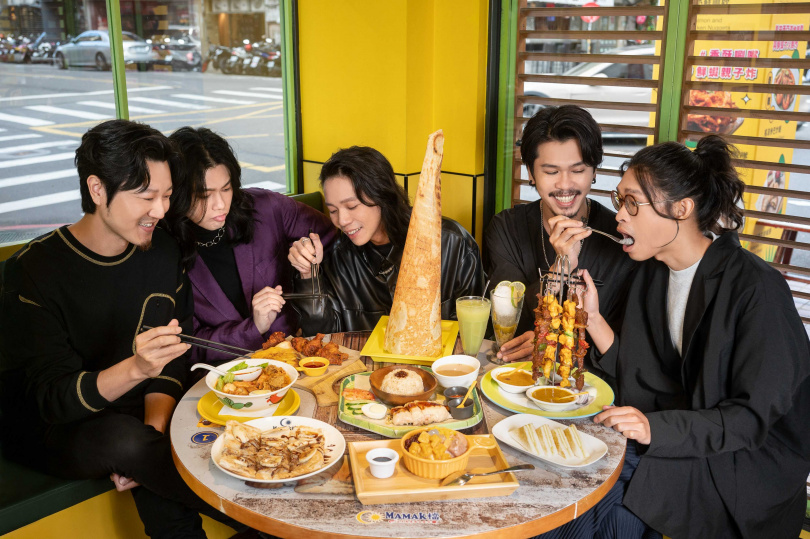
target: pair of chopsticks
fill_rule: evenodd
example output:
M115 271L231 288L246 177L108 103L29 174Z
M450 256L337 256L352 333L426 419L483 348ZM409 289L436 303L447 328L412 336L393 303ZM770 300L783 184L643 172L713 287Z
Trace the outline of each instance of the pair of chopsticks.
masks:
M320 283L318 278L319 274L319 265L314 262L311 262L311 282L312 290L311 297L321 297ZM310 236L313 231L310 227L309 232ZM316 283L317 281L317 295L315 289Z
M243 357L246 355L252 355L254 351L226 344L208 340L183 334L177 335L181 338L181 342L218 352L232 355L236 357ZM154 329L153 327L144 325L141 330L149 330Z

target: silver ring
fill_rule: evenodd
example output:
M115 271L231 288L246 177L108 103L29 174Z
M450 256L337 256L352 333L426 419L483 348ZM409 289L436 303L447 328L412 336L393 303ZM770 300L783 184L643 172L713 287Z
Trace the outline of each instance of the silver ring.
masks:
M300 240L302 244L307 241L311 241L310 238L306 237L305 237Z

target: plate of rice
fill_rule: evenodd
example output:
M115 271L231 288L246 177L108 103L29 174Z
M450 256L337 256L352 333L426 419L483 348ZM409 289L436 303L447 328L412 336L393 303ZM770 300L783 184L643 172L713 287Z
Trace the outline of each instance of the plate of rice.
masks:
M430 400L437 386L437 380L431 373L418 367L406 365L395 365L374 371L370 377L370 383L371 389L375 396L386 404L398 406L417 400Z

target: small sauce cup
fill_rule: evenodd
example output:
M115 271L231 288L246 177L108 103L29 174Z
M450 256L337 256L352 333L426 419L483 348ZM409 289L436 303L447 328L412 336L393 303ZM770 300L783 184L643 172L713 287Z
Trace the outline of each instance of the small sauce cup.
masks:
M458 408L458 405L462 402L463 396L459 398L453 398L446 403L450 410L451 416L456 419L468 419L473 416L474 408L474 402L472 396L466 400L463 408Z
M329 365L329 361L326 359L318 357L308 357L300 360L299 365L296 369L303 372L308 376L314 377L323 375L326 371Z
M396 465L399 459L399 453L393 449L385 448L378 448L370 450L366 455L366 458L370 466L371 475L377 478L388 478L392 476L395 470Z

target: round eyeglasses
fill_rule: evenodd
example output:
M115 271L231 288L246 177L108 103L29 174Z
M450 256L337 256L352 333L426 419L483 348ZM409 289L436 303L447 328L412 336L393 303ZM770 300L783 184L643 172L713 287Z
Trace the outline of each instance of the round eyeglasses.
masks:
M633 195L628 194L623 196L618 191L614 190L611 193L611 200L616 211L620 211L622 207L626 207L627 211L630 216L637 216L640 206L650 205L654 203L663 202L669 202L669 199L650 202L638 202Z

